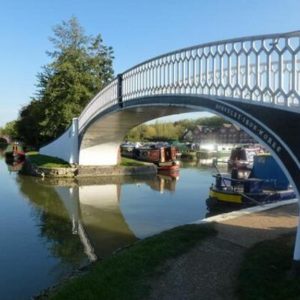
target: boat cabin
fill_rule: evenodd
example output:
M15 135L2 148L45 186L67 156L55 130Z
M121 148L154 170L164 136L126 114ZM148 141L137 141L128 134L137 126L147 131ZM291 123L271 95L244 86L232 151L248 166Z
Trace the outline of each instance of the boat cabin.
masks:
M255 147L239 146L241 147L236 147L232 149L229 160L228 161L228 168L229 170L233 168L246 169L251 169L254 160L254 156L264 151L259 147Z
M169 147L162 147L156 148L152 147L142 148L137 149L135 153L137 159L139 159L145 161L156 163L162 163L176 160L176 154L177 152L175 147L171 146Z

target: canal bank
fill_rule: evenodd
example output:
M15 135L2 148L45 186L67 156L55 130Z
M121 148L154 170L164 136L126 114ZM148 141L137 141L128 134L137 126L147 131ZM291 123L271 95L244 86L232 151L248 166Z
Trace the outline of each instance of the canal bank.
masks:
M166 232L140 242L103 262L98 263L90 272L67 283L50 295L50 299L82 299L83 295L93 299L144 299L155 300L162 299L166 300L199 299L258 299L254 298L241 296L242 291L237 292L241 285L239 273L243 265L247 264L247 251L259 242L280 237L284 234L295 234L298 212L297 204L289 204L276 207L271 205L264 210L258 209L247 210L232 214L228 214L201 221L201 225L189 225ZM300 287L300 281L284 276L287 285L293 283ZM282 264L279 259L270 267L276 270ZM181 242L192 241L188 246L181 247ZM160 244L167 244L170 253L165 254L166 249ZM282 238L277 244L286 243L286 238ZM149 263L155 265L149 272ZM108 271L107 268L112 266L119 266ZM207 223L211 223L210 228L204 227ZM139 251L135 253L135 247L140 247ZM136 275L136 269L143 270ZM200 230L208 230L206 235ZM255 292L255 297L259 297L259 292ZM266 274L267 280L270 274ZM137 269L136 260L139 264ZM289 257L290 262L293 257ZM289 294L293 296L293 291Z
M241 294L240 280L241 274L241 267L246 264L245 259L248 250L254 251L254 255L260 256L259 251L252 248L258 243L279 238L288 234L292 234L292 240L296 235L296 230L298 222L298 200L290 200L285 203L270 204L263 207L255 207L236 212L228 213L205 219L195 223L201 224L214 222L217 235L208 239L177 259L166 262L165 268L167 271L159 277L151 281L151 294L147 300L168 300L197 299L209 300L260 299L273 299L274 295L266 296L255 292L256 287L253 285L252 298L249 290L247 295ZM270 272L266 272L264 280L260 281L260 286L264 284L270 285ZM279 260L274 262L269 268L276 270L282 264L283 256ZM291 283L292 279L288 276L288 269L281 279ZM263 274L250 274L257 277L259 276L263 277ZM277 299L292 299L287 296ZM292 261L292 254L288 259L291 264ZM286 242L285 238L281 240L282 245ZM249 282L254 278L248 275ZM300 282L298 277L298 288L300 288ZM265 253L266 257L269 253Z
M175 178L162 175L83 177L71 178L50 178L23 176L11 170L10 166L5 164L5 160L0 157L0 185L2 217L0 219L0 241L1 245L0 258L1 267L0 272L0 280L1 299L6 300L18 299L25 300L45 289L56 284L88 262L90 256L85 237L93 248L94 254L100 259L110 256L115 250L168 229L185 224L204 217L208 214L205 202L215 169L205 167L187 166L182 166L179 176ZM85 236L80 228L84 228Z
M114 166L82 166L73 164L71 165L66 162L56 158L35 153L30 153L26 155L26 159L22 168L21 174L39 177L53 178L88 177L115 176L130 176L149 175L153 175L157 173L157 168L154 164L126 159L122 158L120 165Z

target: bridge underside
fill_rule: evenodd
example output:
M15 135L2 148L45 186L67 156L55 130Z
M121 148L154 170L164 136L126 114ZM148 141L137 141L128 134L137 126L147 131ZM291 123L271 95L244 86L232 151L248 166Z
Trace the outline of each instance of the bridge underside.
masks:
M299 170L300 162L300 141L298 137L300 125L300 118L299 114L286 110L282 110L266 106L256 105L252 102L239 101L226 99L219 99L215 97L201 97L185 95L175 96L159 96L147 97L124 102L121 107L117 105L110 107L109 111L103 111L88 124L85 127L85 131L80 132L79 157L79 164L84 165L113 165L117 164L119 155L119 147L124 137L131 128L148 121L159 117L188 112L197 111L208 111L219 115L238 125L266 147L275 157L295 187L300 191L300 174Z
M79 165L113 165L117 164L119 155L119 147L128 131L133 128L148 121L161 117L194 111L193 109L185 107L153 105L149 106L146 105L141 107L131 107L108 114L102 117L97 117L82 135L80 146Z

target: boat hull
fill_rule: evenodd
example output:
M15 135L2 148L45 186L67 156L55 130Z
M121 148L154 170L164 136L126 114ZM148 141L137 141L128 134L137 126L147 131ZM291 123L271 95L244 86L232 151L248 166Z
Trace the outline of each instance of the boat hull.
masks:
M291 189L279 191L265 191L261 193L243 193L219 190L211 188L209 193L209 197L207 200L207 206L222 205L250 206L269 203L286 200L292 199L296 197L295 192Z
M211 189L209 193L209 197L212 198L216 199L216 200L221 202L228 203L242 204L242 202L243 200L241 195L237 193L231 192L222 192L212 189Z
M20 152L7 152L6 151L5 156L6 161L17 162L26 160L25 159L25 154Z
M157 165L158 171L161 172L177 172L179 170L180 166L180 165L178 161L168 161L170 162L158 163Z

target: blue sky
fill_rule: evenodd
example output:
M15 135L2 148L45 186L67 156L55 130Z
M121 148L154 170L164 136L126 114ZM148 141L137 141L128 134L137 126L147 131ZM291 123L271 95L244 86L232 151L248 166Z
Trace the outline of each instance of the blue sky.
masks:
M300 0L169 0L105 0L0 0L0 35L1 39L0 56L0 126L11 120L16 119L20 108L28 103L36 90L36 75L49 60L45 52L53 48L47 37L52 36L52 28L63 20L67 20L72 16L76 16L88 34L95 34L101 33L105 44L113 47L115 55L114 68L116 73L122 72L134 65L151 57L180 48L211 41L243 36L270 33L293 31L300 29Z

